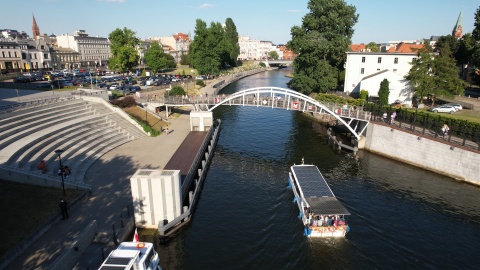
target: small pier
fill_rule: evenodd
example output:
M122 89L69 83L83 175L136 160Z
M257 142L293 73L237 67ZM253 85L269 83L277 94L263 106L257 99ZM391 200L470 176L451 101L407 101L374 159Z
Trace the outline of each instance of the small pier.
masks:
M191 131L162 170L139 169L131 178L132 197L135 213L135 225L139 228L156 228L161 236L169 236L188 222L193 214L209 164L211 160L219 134L221 124L220 120L213 120L212 112L192 112L190 116L191 120Z

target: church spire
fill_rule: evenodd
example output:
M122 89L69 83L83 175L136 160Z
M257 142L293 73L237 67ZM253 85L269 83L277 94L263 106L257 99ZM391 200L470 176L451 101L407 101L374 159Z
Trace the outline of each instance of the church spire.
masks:
M34 16L32 12L32 15L33 21L32 26L33 38L36 39L38 38L36 37L40 37L40 32L39 28L37 24Z
M458 18L454 28L452 31L452 36L457 37L455 38L460 39L462 36L462 11L461 11Z

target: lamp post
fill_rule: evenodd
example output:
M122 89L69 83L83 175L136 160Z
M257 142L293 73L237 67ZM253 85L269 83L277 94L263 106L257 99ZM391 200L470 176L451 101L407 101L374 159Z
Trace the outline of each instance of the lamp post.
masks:
M58 149L54 151L58 156L59 160L60 167L61 172L60 171L62 183L63 196L67 195L66 194L65 191L64 178L64 174L63 170L61 170L62 169L61 154L65 151L61 149Z

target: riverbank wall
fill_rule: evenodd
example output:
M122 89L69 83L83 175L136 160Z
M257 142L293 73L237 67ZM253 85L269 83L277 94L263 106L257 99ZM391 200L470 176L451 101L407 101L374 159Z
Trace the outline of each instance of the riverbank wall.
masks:
M472 151L456 147L440 140L436 140L402 131L388 126L377 124L371 122L367 128L365 150L393 159L418 167L462 181L479 186L480 186L480 154Z

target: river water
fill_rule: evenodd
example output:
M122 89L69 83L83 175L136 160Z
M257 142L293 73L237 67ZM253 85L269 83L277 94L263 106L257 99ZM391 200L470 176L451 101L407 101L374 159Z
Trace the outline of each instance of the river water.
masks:
M219 139L192 222L179 231L167 244L158 246L162 266L166 269L479 269L480 258L480 188L458 182L449 178L363 151L355 157L347 153L338 153L329 146L323 136L314 130L312 120L298 112L266 108L231 106L220 106L213 114L222 120L222 128ZM333 192L352 214L348 219L351 229L345 239L309 239L303 236L303 227L299 219L297 206L293 202L293 193L287 187L288 172L291 165L300 163L303 156L306 163L317 165L324 175ZM222 91L229 93L259 86L271 86L286 87L285 70L261 73L235 82Z

